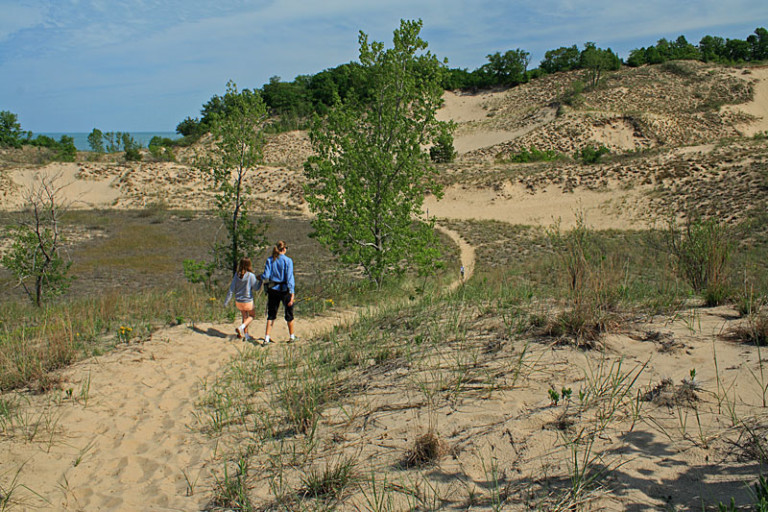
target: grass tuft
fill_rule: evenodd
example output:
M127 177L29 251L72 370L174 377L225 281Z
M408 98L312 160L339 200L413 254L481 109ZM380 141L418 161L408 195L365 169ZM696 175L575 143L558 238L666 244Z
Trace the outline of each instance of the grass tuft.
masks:
M425 433L415 439L413 446L406 452L402 465L407 468L422 467L436 464L445 451L445 447L438 435L432 428Z

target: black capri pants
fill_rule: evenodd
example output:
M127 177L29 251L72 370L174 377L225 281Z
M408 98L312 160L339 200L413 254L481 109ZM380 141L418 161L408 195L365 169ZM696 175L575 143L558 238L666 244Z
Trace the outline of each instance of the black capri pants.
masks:
M291 296L290 292L268 289L267 312L267 320L276 320L279 306L282 303L284 307L284 317L287 322L291 322L294 318L294 309L293 305L289 306L288 304Z

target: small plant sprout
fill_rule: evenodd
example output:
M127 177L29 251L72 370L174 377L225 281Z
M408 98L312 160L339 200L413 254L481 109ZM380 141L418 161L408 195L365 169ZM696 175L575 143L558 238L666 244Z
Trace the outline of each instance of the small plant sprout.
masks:
M570 400L572 395L572 389L570 388L562 387L560 391L558 391L553 387L549 387L548 394L551 401L551 405L556 406L558 405L561 398L566 402Z
M548 393L551 401L551 405L556 406L558 405L560 398L560 394L557 390L552 387L548 390Z

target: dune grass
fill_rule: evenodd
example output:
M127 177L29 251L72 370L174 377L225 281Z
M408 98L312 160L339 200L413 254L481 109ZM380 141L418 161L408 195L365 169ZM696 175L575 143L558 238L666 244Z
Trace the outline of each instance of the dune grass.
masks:
M514 506L551 510L583 510L610 494L608 483L626 461L618 455L628 448L620 439L635 429L651 428L673 441L707 450L717 438L700 423L704 414L719 414L742 426L751 409L730 400L726 384L711 392L717 399L719 413L711 412L712 403L693 399L673 403L677 420L671 421L662 406L644 399L655 390L646 375L646 364L627 361L602 349L603 334L626 330L635 322L661 314L674 318L696 298L692 287L675 269L665 251L660 232L597 232L581 226L573 230L543 230L485 222L448 223L478 248L477 275L451 293L435 291L400 298L309 344L273 349L268 357L246 353L232 363L233 370L210 387L213 396L267 380L273 385L240 394L217 413L214 399L202 402L203 416L237 418L222 428L202 427L218 436L233 436L250 444L249 466L261 468L245 485L271 497L258 506L279 509L393 510L477 507L498 511ZM473 400L488 400L510 391L530 392L535 381L552 379L548 398L551 420L541 428L555 431L557 442L552 449L561 459L560 471L536 481L514 478L492 458L480 458L487 480L480 488L459 472L441 481L435 469L457 457L465 462L470 455L461 451L472 435L441 431L441 422ZM389 449L376 451L364 432L368 419L398 415L419 418L408 430L409 441L384 443ZM563 344L586 352L587 369L580 379L554 373L546 361L553 348ZM704 396L695 371L673 388ZM387 403L367 403L366 396L392 397ZM510 436L523 435L512 429Z
M0 273L0 348L0 391L29 386L41 392L56 386L56 378L51 372L84 357L100 354L118 344L147 341L159 327L194 322L233 322L236 311L221 307L231 278L222 271L211 288L185 283L181 263L185 258L204 259L217 232L217 222L209 214L169 210L152 206L140 211L71 211L66 218L66 228L70 241L68 252L73 261L72 274L75 278L72 288L66 296L41 308L35 307L14 287L6 270ZM268 240L286 239L296 265L297 291L297 316L307 318L333 308L346 308L375 303L403 290L397 282L379 291L352 269L339 265L333 256L309 236L311 229L305 219L269 219ZM455 262L456 253L444 240L446 260ZM261 255L254 255L256 271L260 271ZM12 223L13 214L5 214L0 220Z

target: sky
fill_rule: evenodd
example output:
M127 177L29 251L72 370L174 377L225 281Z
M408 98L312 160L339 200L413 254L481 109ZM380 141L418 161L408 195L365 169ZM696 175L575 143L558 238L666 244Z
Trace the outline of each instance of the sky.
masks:
M34 132L90 132L94 127L104 131L172 131L186 117L199 117L202 105L215 95L223 95L230 78L241 88L259 88L275 75L286 81L357 60L359 30L390 47L393 33L402 18L423 20L422 38L429 42L429 49L451 67L473 70L487 62L487 54L520 48L531 53L531 67L537 67L547 50L592 41L626 58L632 49L652 45L661 38L674 39L683 34L694 45L706 34L745 40L758 27L768 27L768 1L759 0L359 0L0 0L0 109L16 113L22 129Z

